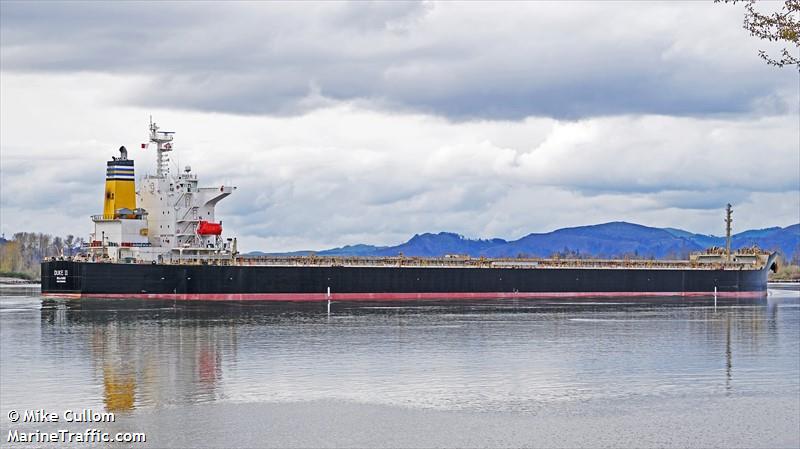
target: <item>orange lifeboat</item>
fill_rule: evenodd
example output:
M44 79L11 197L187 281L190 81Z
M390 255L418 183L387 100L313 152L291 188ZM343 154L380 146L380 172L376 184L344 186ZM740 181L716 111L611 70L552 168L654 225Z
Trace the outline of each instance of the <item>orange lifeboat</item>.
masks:
M222 231L222 227L220 223L216 223L207 221L200 221L197 230L197 234L202 235L221 235Z

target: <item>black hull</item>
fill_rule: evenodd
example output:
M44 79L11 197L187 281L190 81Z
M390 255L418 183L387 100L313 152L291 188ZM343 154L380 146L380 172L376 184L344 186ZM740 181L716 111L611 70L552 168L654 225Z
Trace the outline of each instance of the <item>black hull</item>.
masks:
M762 297L766 295L768 270L644 269L526 268L443 268L395 267L260 266L221 266L92 263L67 261L48 261L42 263L42 294L50 296L207 300L269 300L284 301L353 300L476 299L556 297L651 296L708 296L716 293L723 297Z

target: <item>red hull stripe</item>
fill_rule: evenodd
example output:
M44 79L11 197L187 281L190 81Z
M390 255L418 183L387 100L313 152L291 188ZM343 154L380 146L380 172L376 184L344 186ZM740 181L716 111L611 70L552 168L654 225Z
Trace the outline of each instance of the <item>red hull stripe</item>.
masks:
M325 293L252 293L234 294L212 293L186 294L163 293L102 294L98 293L42 293L46 297L84 298L135 299L215 301L325 301L329 299L333 301L393 301L416 300L489 300L493 299L560 298L567 299L571 298L662 297L713 297L713 292L534 292L482 292L478 293L452 292L450 293L333 293L329 296ZM719 292L716 296L724 298L759 298L767 296L767 291L742 291L740 292Z

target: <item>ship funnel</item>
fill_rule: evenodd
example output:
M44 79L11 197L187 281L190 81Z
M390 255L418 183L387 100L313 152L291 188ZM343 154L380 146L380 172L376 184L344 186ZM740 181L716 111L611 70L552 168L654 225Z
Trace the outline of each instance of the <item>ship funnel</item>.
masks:
M127 209L132 210L136 209L134 165L134 161L127 158L127 149L122 145L119 149L120 157L113 157L107 163L107 169L105 185L105 193L103 215L105 219L112 219L117 218L120 209Z

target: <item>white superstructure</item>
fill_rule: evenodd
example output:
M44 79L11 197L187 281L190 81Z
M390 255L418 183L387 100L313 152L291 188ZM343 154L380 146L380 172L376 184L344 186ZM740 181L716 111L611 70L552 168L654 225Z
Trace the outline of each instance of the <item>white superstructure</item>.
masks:
M215 207L218 202L232 193L237 188L232 186L200 187L197 177L188 165L178 176L171 173L169 155L173 150L173 132L161 131L155 123L151 122L148 148L152 144L156 146L157 162L155 175L146 175L139 179L135 194L135 203L132 207L116 209L92 217L95 227L87 253L92 259L125 262L182 262L217 263L231 260L236 252L235 239L223 239L221 222L215 222ZM123 187L116 187L117 176L133 176L133 161L128 160L124 147L119 150L123 155L110 161L106 181L106 199L113 198L118 194L117 203L120 204ZM130 174L118 175L115 166L124 160Z

